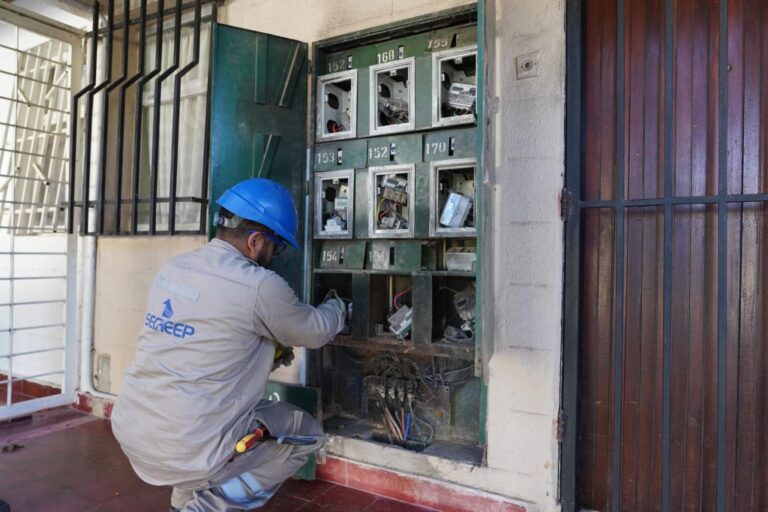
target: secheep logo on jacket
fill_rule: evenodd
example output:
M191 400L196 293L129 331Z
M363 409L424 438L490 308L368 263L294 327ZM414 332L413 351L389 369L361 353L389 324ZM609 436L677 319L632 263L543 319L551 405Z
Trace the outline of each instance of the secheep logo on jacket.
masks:
M153 330L182 339L194 336L195 332L195 327L189 324L171 321L174 314L173 306L170 299L166 299L163 303L163 309L160 316L148 312L145 317L145 326Z

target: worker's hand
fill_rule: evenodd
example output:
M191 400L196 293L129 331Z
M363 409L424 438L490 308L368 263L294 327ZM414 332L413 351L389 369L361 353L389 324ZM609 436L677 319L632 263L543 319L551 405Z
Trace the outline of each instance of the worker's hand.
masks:
M275 371L282 366L290 366L295 357L293 351L293 347L286 347L280 344L278 344L276 348L272 369L271 371Z
M330 290L327 295L323 303L331 306L341 314L342 320L342 325L346 319L347 309L346 305L342 299L338 295L335 290Z

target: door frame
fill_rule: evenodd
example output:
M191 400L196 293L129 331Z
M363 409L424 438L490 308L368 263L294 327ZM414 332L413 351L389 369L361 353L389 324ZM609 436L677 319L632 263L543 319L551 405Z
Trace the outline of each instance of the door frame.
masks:
M0 420L23 416L42 410L74 403L76 399L76 389L78 381L78 343L80 331L80 320L78 300L78 291L80 287L82 270L78 255L78 236L65 234L67 238L64 349L64 376L62 389L60 394L25 401L17 404L0 406ZM61 41L71 46L70 94L74 95L80 83L83 63L82 45L84 33L66 25L11 4L0 3L0 21L13 25L19 28Z

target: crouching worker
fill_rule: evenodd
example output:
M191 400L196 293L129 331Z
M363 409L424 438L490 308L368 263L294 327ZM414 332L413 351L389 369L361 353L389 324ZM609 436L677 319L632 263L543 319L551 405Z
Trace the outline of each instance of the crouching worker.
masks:
M111 418L114 434L139 477L150 484L174 486L170 510L213 512L260 508L306 461L311 453L323 447L322 427L305 411L281 402L267 402L263 397L270 372L281 363L290 364L291 350L281 350L283 359L275 360L276 344L320 348L336 335L344 326L345 308L342 301L332 297L317 308L300 303L287 282L266 267L288 245L299 248L295 238L298 220L295 206L288 190L271 180L251 178L232 187L218 199L217 237L201 248L178 256L162 267L149 290L148 303L135 360L128 368ZM269 431L270 437L241 454L234 450L239 440L253 431ZM276 440L283 435L318 441L307 445L284 444Z

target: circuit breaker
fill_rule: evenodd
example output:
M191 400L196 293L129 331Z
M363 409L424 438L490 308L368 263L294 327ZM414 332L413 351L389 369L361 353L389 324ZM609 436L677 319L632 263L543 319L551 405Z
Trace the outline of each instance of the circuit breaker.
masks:
M462 8L396 27L318 42L315 46L314 160L312 165L314 234L311 276L312 298L318 304L333 290L346 303L350 318L342 333L310 361L310 384L322 388L326 430L334 434L351 436L441 456L456 457L475 462L481 454L480 383L476 362L476 286L478 231L476 182L478 178L477 135L478 62L476 12L471 8Z

